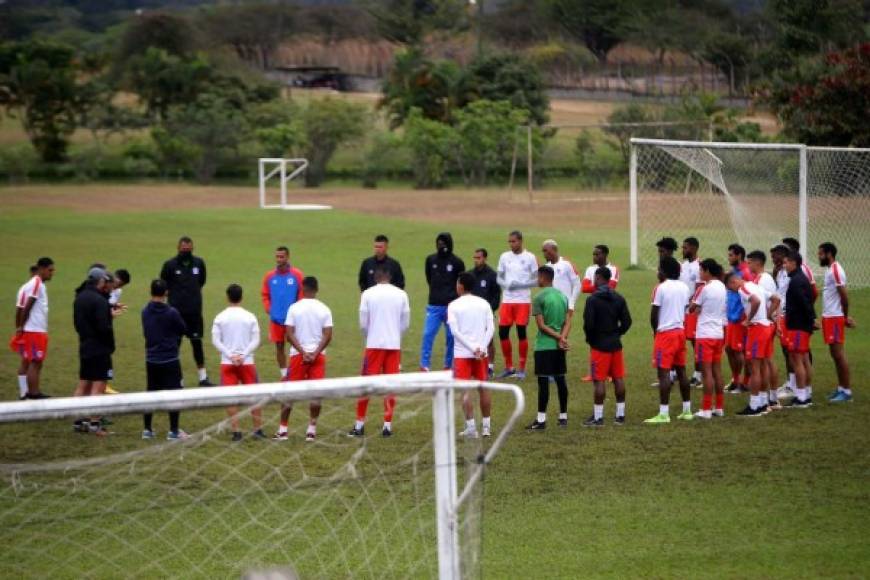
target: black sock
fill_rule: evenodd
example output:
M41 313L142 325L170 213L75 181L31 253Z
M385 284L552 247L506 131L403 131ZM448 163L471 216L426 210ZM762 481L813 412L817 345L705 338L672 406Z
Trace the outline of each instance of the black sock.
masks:
M198 338L192 338L190 340L193 351L193 355L197 366L201 369L204 365L204 354L203 349L202 340Z
M549 397L549 379L546 375L537 377L538 385L538 413L545 413L548 405Z
M180 412L176 411L172 411L167 414L169 415L170 429L173 432L177 433L179 430L179 424Z
M152 431L152 422L153 414L147 413L149 414L143 414L144 429L148 431Z
M560 413L567 414L568 406L568 390L565 377L564 375L554 376L557 387L560 407Z

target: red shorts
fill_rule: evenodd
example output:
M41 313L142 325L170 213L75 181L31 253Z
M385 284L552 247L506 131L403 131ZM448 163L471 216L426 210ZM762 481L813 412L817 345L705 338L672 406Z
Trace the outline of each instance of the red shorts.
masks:
M822 317L822 326L824 342L829 345L834 344L845 344L845 316L839 316L837 317Z
M289 369L285 381L317 380L325 378L325 373L326 357L321 352L312 363L304 363L302 354L298 354L292 355L289 359Z
M701 363L720 363L725 343L724 339L697 338L695 344L695 354L696 362Z
M510 326L515 324L519 326L527 326L529 321L531 306L529 303L502 303L499 310L499 326Z
M48 334L41 332L24 332L20 336L14 334L9 344L10 349L18 354L26 361L31 362L40 362L45 360L47 354L48 340Z
M654 342L653 367L669 370L676 366L686 367L686 341L683 329L675 329L656 333Z
M745 350L746 340L746 327L741 323L733 323L729 322L726 327L725 342L725 347L735 352L741 352Z
M789 353L808 353L810 349L810 341L812 334L801 330L786 330L787 340L787 348Z
M453 373L455 379L466 380L473 380L486 381L488 373L488 359L464 358L455 358L453 362Z
M364 376L387 374L398 374L400 369L400 350L396 349L384 349L366 348L362 372Z
M773 357L772 343L772 337L774 330L773 325L769 325L753 324L748 327L746 345L744 353L747 359L767 359Z
M277 343L286 342L286 329L283 324L279 324L271 320L270 319L269 332L269 338L270 342Z
M780 316L777 321L777 328L780 334L780 342L782 347L788 348L788 332L786 328L784 316Z
M220 369L221 383L222 386L230 386L256 384L259 382L255 365L251 364L246 364L237 366L229 364L222 364Z
M685 316L684 323L685 335L687 340L696 340L696 332L699 315L696 311L696 313L687 313Z
M590 354L590 375L593 381L606 381L608 377L615 379L620 379L624 378L625 374L623 351L607 352L591 349Z

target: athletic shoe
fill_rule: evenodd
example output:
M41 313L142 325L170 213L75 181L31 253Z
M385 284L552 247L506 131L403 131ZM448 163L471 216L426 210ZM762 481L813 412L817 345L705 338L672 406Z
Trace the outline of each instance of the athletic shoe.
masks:
M150 440L155 438L155 435L154 431L145 429L142 432L141 438L144 440Z
M591 375L586 375L581 378L582 383L583 382L593 382L593 379Z
M526 379L526 373L523 369L523 371L516 371L514 378L520 381L522 381Z
M762 415L766 415L770 413L771 411L769 407L770 406L766 404L758 408L758 410Z
M381 434L383 438L388 438L392 436L393 435L391 429L388 427L384 426Z
M81 433L90 433L89 425L88 421L82 420L76 420L73 424L72 428L74 432Z
M836 389L832 391L826 396L826 399L829 401L835 397L837 396L837 394L841 391L838 389Z
M772 401L770 402L769 402L767 407L769 411L775 411L782 410L783 406L778 402L780 401Z
M712 412L712 416L715 417L724 417L725 415L724 409L714 409Z
M783 407L788 408L807 408L813 405L812 399L808 397L805 401L801 401L796 397L795 397L784 404Z
M558 421L558 426L564 428L568 427L568 419L566 418L559 418Z
M763 416L761 409L753 409L749 406L747 406L741 411L735 414L740 417L758 417Z
M315 441L316 437L316 433L314 432L308 431L307 433L306 431L306 436L305 441L307 442L311 442Z
M490 380L494 377L494 369L491 367L489 367L487 373L487 379Z
M703 387L702 382L695 377L693 376L689 382L690 387L698 388L702 388Z
M44 399L51 398L51 396L41 392L38 392L34 394L27 394L24 398L31 400L39 400Z
M545 430L546 428L546 422L540 422L536 420L535 420L525 429L530 430Z
M712 413L710 410L704 411L706 410L698 410L693 416L699 419L708 420L712 419Z
M107 385L104 391L105 394L110 395L120 394L120 392L114 389L111 385Z
M350 430L347 434L348 437L355 437L360 438L364 436L364 426L358 429L355 427Z
M671 423L669 415L658 414L655 416L644 420L644 423L651 424L660 424Z
M604 427L604 422L603 418L595 419L594 415L586 419L582 424L585 427Z
M694 416L691 411L682 411L677 417L678 420L690 421L694 419Z
M263 440L267 439L267 437L263 431L261 430L263 429L259 429L252 432L252 437L257 440Z
M784 399L794 397L795 393L791 386L786 382L777 389L776 394L778 399Z
M430 372L430 368L429 367L421 366L419 368L419 372Z
M469 439L474 439L478 438L478 434L476 429L467 428L458 434L459 437Z
M738 383L734 383L733 380L730 384L725 387L725 392L728 394L740 394L748 392L748 389L744 386Z
M650 387L655 388L659 388L660 384L659 381L655 381L650 383Z
M208 378L199 381L199 386L202 387L212 387L217 386L211 382Z
M272 440L275 441L287 441L289 438L289 433L287 432L277 432L273 435Z
M101 416L100 418L100 422L101 426L106 426L113 425L113 422L110 417L106 416Z
M481 436L484 438L488 438L491 437L491 433L490 428L488 428L484 427L481 432Z
M243 440L243 436L241 432L233 432L232 435L231 441L234 442L240 442Z
M499 374L497 378L502 379L513 377L516 373L516 370L511 368L512 369L506 369L501 373Z
M618 416L614 418L614 425L620 426L625 425L625 416Z
M853 396L842 391L838 391L838 393L833 397L829 398L829 403L837 403L850 402L853 400Z
M21 396L20 395L19 400L26 400L28 398L26 394Z
M190 438L189 434L182 430L178 430L177 432L169 431L167 435L167 440L185 440Z

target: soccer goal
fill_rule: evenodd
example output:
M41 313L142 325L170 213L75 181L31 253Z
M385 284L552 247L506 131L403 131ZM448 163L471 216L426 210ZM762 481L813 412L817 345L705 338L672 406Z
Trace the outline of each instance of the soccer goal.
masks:
M306 210L320 210L331 209L330 205L303 203L305 204L293 204L288 202L288 184L303 174L308 169L308 160L303 158L286 159L282 158L259 158L258 167L260 208L265 209Z
M850 285L870 287L870 254L866 253L867 224L870 219L870 149L810 147L798 144L767 144L676 141L636 138L631 140L630 165L630 260L632 265L655 267L658 259L655 242L665 235L680 239L692 235L701 241L700 255L724 256L728 245L737 241L749 251L759 249L765 252L784 237L795 237L800 241L804 257L815 267L817 245L829 241L838 245L840 260L849 265Z
M241 577L250 578L415 577L460 578L480 575L480 530L484 474L524 409L523 392L515 385L456 381L446 372L296 382L6 403L0 404L0 431L6 441L0 488L0 567L11 577ZM493 438L457 441L455 398L482 385L496 392L496 407L506 413ZM387 394L397 395L393 438L381 438L377 429L361 440L345 435L354 418L354 399L359 396L380 397ZM224 406L241 404L240 421L249 434L253 409L261 409L270 435L277 419L279 403L294 403L288 441L259 440L247 435L241 442L231 442ZM168 410L181 410L181 427L192 434L184 441L141 440L141 412L154 412L154 427L165 436ZM103 437L71 432L72 418L111 416L113 434ZM305 438L309 400L322 401L316 440L308 442ZM377 413L370 412L371 427L379 426Z

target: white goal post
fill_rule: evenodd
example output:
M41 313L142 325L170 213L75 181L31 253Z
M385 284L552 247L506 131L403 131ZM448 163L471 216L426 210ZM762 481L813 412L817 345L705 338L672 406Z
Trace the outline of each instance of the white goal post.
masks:
M739 242L749 252L757 249L765 252L785 236L799 239L805 260L818 271L815 248L823 242L834 242L848 272L851 286L870 287L870 257L865 250L867 224L870 219L870 149L815 147L797 144L705 142L632 138L631 143L629 173L630 262L632 266L656 267L657 261L655 242L665 235L679 239L695 235L701 242L700 255L723 256L729 243Z
M131 393L104 397L55 398L35 401L0 403L0 424L27 421L40 421L88 416L118 415L226 407L236 405L258 407L270 403L386 395L432 397L432 439L435 509L435 522L437 529L437 576L442 579L457 579L463 576L459 538L458 515L481 481L485 467L492 461L525 409L523 392L517 385L509 384L454 380L450 372L442 372L322 379L324 380L271 383L214 389L197 389ZM464 469L464 485L460 487L457 475L457 453L454 399L456 393L475 390L481 387L510 394L514 400L513 411L486 450L481 449L475 461ZM0 465L0 474L16 479L16 467L25 473L29 470L13 465ZM10 498L0 494L0 507ZM182 449L185 443L175 443L171 448ZM46 470L38 464L31 471ZM82 459L82 465L92 460Z
M292 204L288 202L288 184L300 176L307 170L309 163L307 159L301 158L259 158L258 164L259 198L261 209L310 210L318 210L331 209L330 205L314 204ZM277 179L278 184L278 199L276 204L269 194L269 183Z

